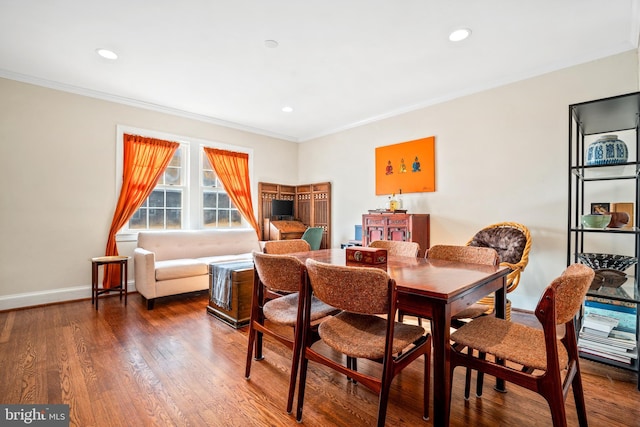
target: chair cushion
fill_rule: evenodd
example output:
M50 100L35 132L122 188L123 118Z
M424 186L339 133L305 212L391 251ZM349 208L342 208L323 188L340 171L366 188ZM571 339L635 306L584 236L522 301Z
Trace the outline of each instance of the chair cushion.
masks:
M320 336L327 345L342 353L355 358L365 358L374 360L382 358L385 352L385 345L387 321L380 317L372 315L366 315L346 312L342 312L321 323L318 330ZM393 354L398 353L423 335L425 331L422 327L395 322L395 328L393 346Z
M546 370L546 350L543 331L538 329L489 316L485 316L476 319L463 326L451 334L451 340L485 353L529 367L541 370ZM559 365L561 369L566 368L568 361L568 355L566 349L562 343L558 340L558 353Z
M295 293L276 298L265 303L263 309L263 313L267 319L275 323L291 326L295 325L297 320L298 300L298 293ZM311 311L311 322L327 316L336 310L335 308L321 301L312 296Z
M497 227L493 228L487 228L480 231L475 235L469 244L470 246L489 247L495 249L498 253L500 262L505 262L513 264L520 262L527 242L525 234L521 231L515 228L509 227Z

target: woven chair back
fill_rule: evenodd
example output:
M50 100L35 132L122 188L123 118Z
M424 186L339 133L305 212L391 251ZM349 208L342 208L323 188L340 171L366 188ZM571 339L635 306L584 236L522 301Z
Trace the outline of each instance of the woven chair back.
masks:
M257 252L253 252L254 262L254 266L260 280L268 289L275 291L294 292L298 292L302 284L301 278L304 277L301 273L305 268L304 264L297 258L292 256L268 254Z
M289 240L279 240L269 241L265 242L264 247L264 252L271 254L285 254L299 252L306 252L311 250L309 243L304 240L300 239L293 239Z
M393 241L381 240L376 241L372 241L369 245L369 247L386 249L389 256L401 256L416 257L420 249L418 242Z
M341 310L362 314L388 314L391 288L395 283L383 270L374 268L339 266L323 263L309 258L306 262L310 283L315 296L326 303Z

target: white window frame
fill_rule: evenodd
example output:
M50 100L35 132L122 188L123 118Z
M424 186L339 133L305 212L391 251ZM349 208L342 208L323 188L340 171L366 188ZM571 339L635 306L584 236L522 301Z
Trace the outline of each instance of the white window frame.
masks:
M122 186L123 166L123 146L124 134L132 134L180 143L185 149L183 155L185 159L185 189L183 196L182 230L205 229L203 221L203 190L201 175L202 156L204 156L204 147L208 147L231 151L240 152L248 154L249 178L253 184L253 150L249 148L236 146L195 138L121 125L118 125L116 135L116 167L115 186L116 192L114 206L117 204ZM137 241L137 233L144 230L128 229L128 223L117 233L116 238L117 242L132 241ZM252 184L252 195L257 195L257 186ZM248 223L243 217L243 228L251 228Z

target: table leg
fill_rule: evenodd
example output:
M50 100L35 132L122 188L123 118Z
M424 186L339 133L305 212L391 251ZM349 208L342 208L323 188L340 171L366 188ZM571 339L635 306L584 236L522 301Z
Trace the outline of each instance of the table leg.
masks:
M434 306L432 321L433 349L433 366L434 388L433 396L434 402L434 426L448 426L450 417L451 390L450 361L450 333L451 319L450 310L448 305L442 306Z
M95 294L97 286L98 274L98 267L97 265L94 261L92 264L92 280L91 297L91 301L92 305L96 303L95 300L96 295Z
M128 284L128 260L123 261L124 271L124 280L123 284L124 290L124 301L125 307L127 304Z
M496 291L494 301L496 316L497 317L502 319L506 319L506 276L503 276L502 280L503 284L502 288ZM505 381L502 379L497 379L496 382L495 390L501 392L506 392ZM504 364L504 360L499 360L499 364Z

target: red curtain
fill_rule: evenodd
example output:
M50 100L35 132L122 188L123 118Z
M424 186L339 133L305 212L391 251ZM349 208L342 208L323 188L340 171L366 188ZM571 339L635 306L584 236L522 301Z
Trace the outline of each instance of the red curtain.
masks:
M248 154L205 147L204 150L216 174L222 183L227 193L234 204L243 216L255 230L260 239L259 226L254 214L251 195L248 164Z
M116 243L116 234L128 221L149 196L168 165L179 146L179 143L134 135L124 134L123 179L120 195L114 214L108 237L105 254L109 256L118 255ZM109 288L119 285L119 265L106 265L103 283L104 288Z

